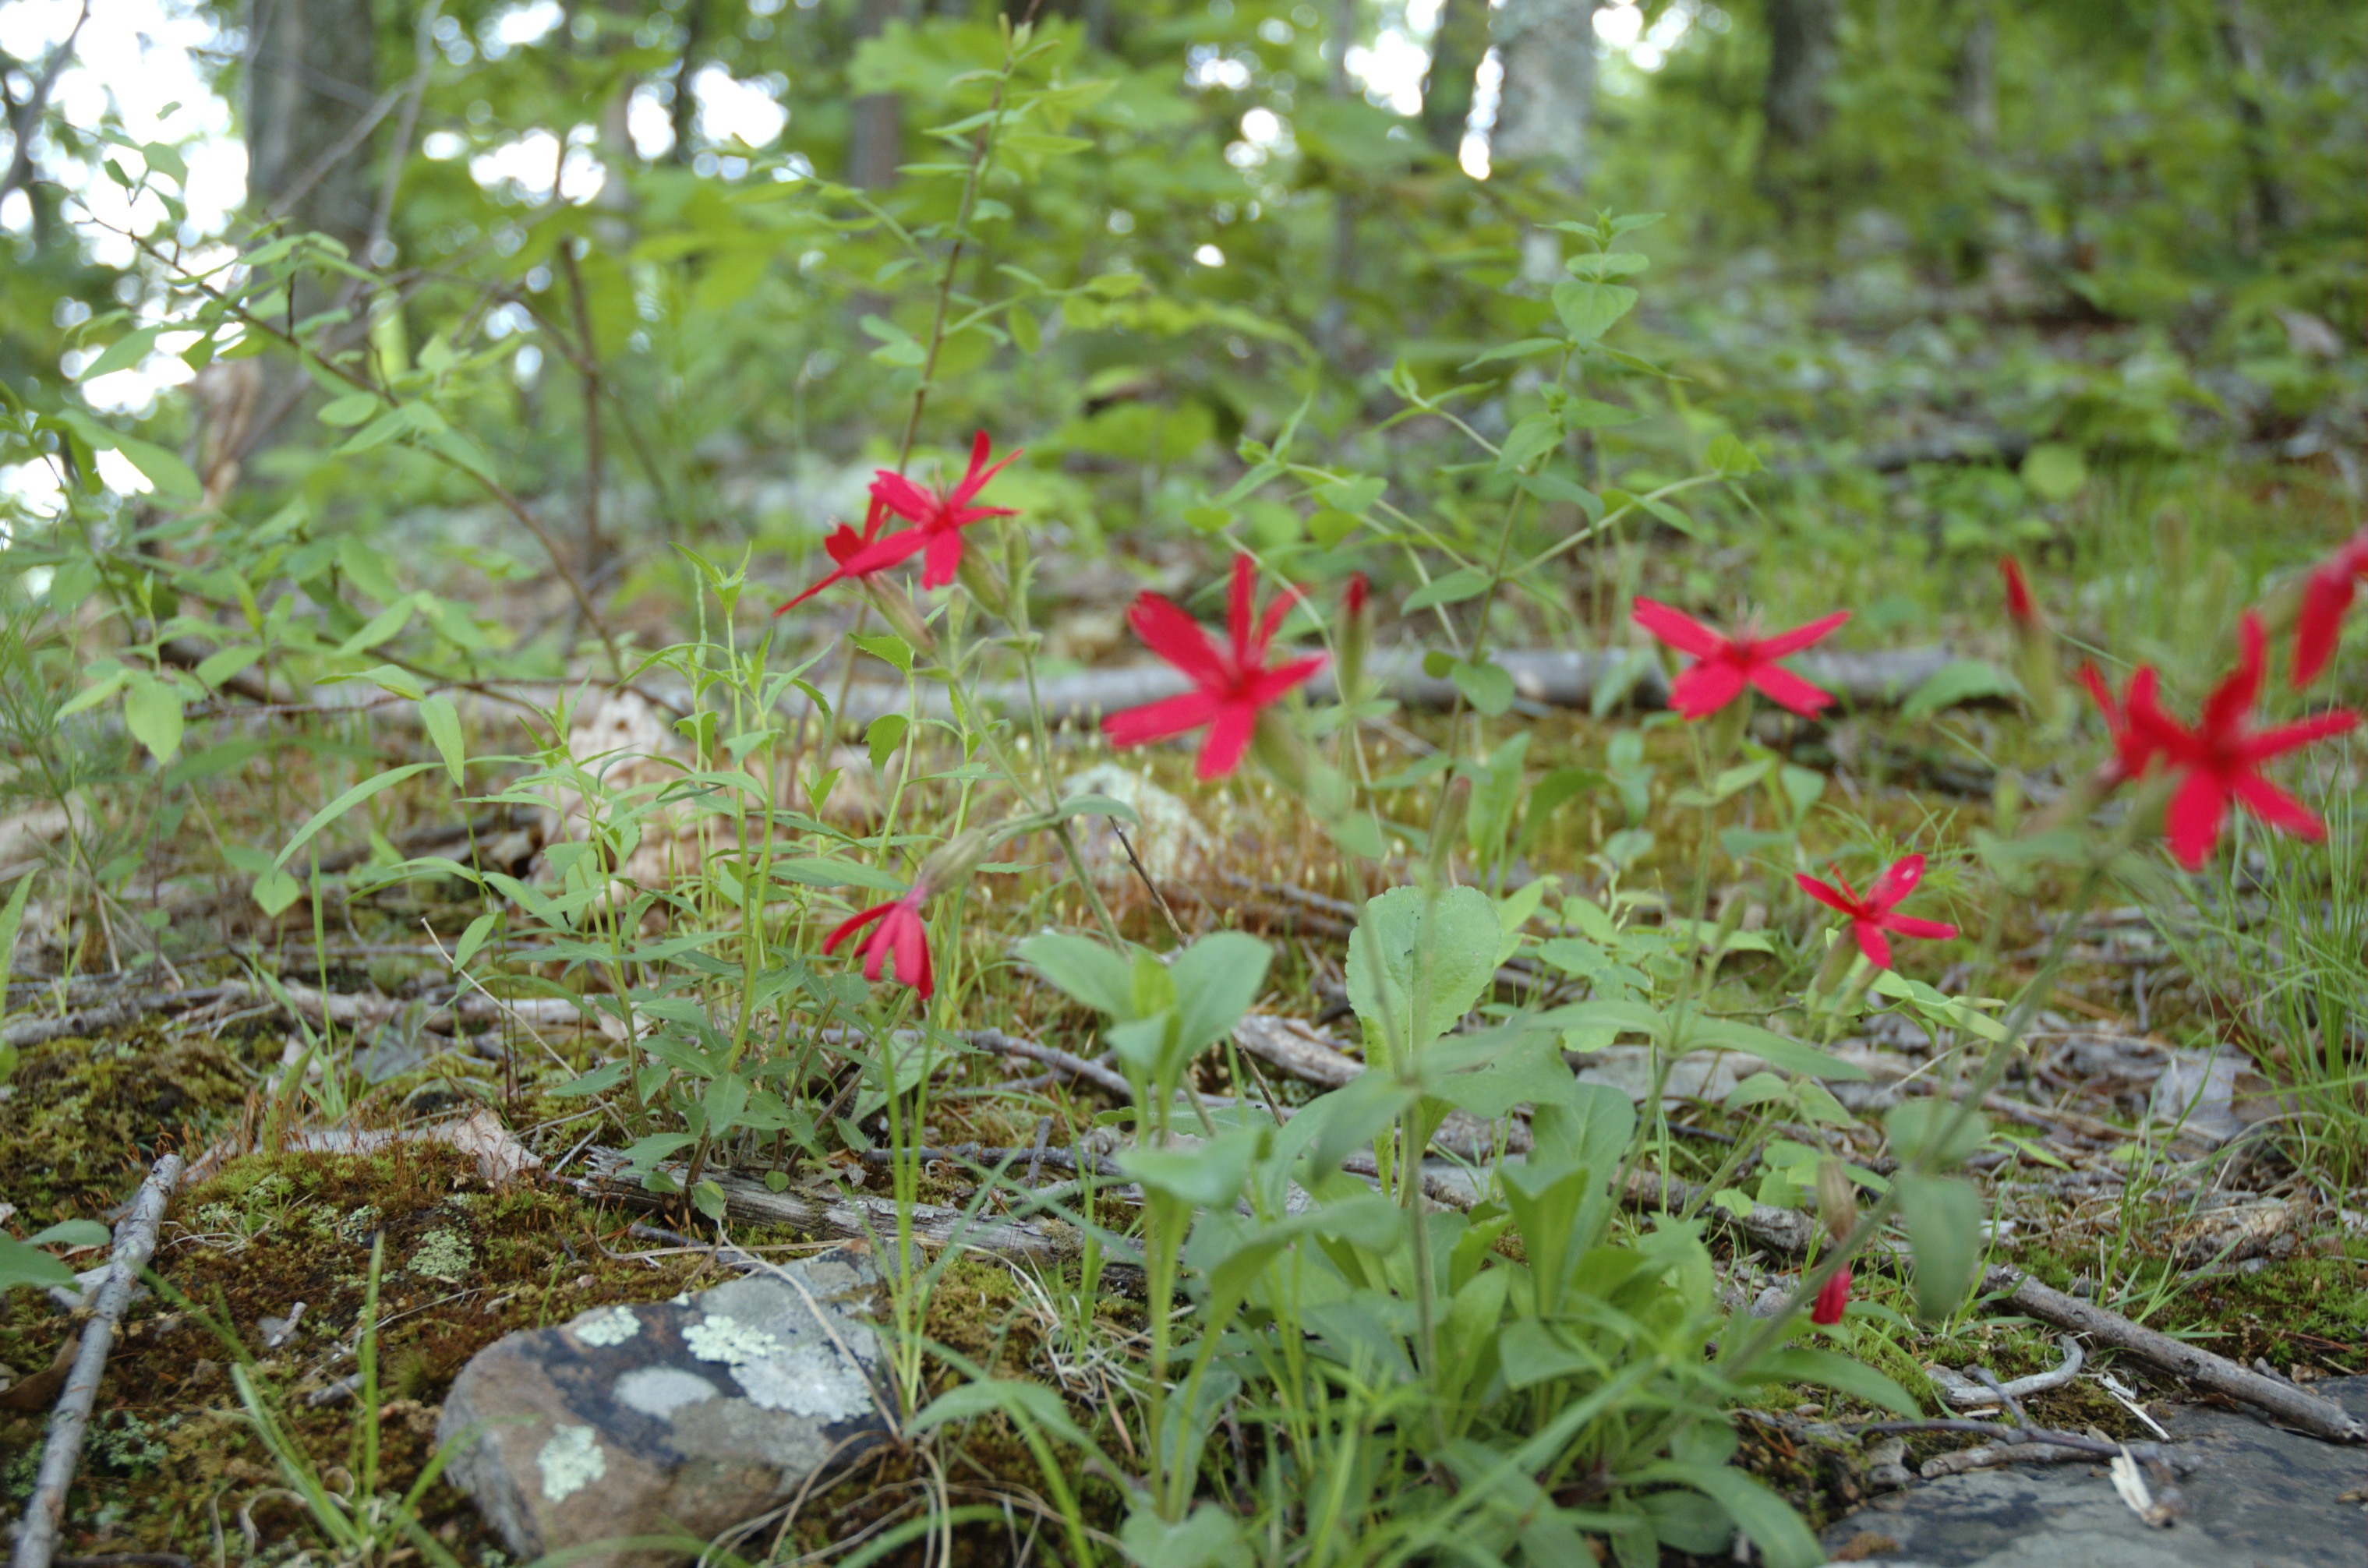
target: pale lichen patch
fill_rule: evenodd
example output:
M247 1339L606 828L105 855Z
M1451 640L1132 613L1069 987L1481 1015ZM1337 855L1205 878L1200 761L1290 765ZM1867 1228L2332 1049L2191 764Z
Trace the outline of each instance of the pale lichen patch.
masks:
M606 1312L591 1314L575 1325L573 1332L577 1340L586 1345L601 1347L613 1346L633 1337L641 1327L638 1316L629 1307L618 1306Z
M685 1330L685 1344L699 1359L734 1364L757 1360L780 1353L783 1346L774 1335L723 1315L710 1315Z
M861 1414L870 1401L867 1379L832 1349L803 1344L774 1356L733 1364L731 1370L752 1403L763 1408L836 1422Z
M544 1498L552 1503L560 1502L606 1475L606 1460L594 1429L588 1426L568 1425L560 1426L537 1454L537 1464L541 1475Z

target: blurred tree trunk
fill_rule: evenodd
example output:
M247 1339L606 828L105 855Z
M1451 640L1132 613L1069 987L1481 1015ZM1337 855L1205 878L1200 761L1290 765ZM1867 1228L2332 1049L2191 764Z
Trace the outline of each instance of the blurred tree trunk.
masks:
M1958 112L1965 125L1975 154L1987 156L1995 147L1998 132L1996 77L1996 16L1992 0L1971 0L1959 41L1954 73Z
M1829 116L1825 89L1833 74L1837 56L1840 0L1769 0L1770 64L1763 109L1770 150L1804 149L1817 141Z
M1452 159L1459 153L1471 114L1476 74L1488 48L1490 10L1487 0L1442 0L1422 88L1420 120L1432 145Z
M695 76L701 67L700 56L704 45L709 6L708 0L689 0L682 16L685 38L675 75L670 117L673 140L668 161L678 166L689 166L691 156L689 145L695 127L697 104L693 88Z
M373 129L392 103L379 98L375 25L371 0L250 0L246 17L245 134L248 158L247 209L257 222L278 220L287 233L318 232L341 244L357 263L367 265L378 213L369 146ZM193 386L199 415L195 460L210 498L216 500L236 483L245 461L277 440L289 415L302 403L313 382L302 367L282 360L256 358L216 363ZM299 322L328 309L334 299L322 272L308 267L295 279L289 317Z
M374 194L368 157L366 117L373 117L378 91L375 25L370 0L252 0L247 19L246 121L249 207L257 216L282 215L290 230L326 233L363 262L374 219Z
M2251 186L2251 211L2239 213L2237 241L2241 254L2255 254L2264 235L2284 227L2286 201L2277 176L2278 153L2268 120L2264 68L2252 18L2244 0L2220 0L2216 28L2231 75L2234 102Z
M1537 164L1559 187L1575 195L1584 185L1595 74L1594 0L1506 0L1494 15L1493 30L1503 73L1499 106L1490 142L1491 161Z
M848 149L848 183L862 188L880 189L894 184L902 155L902 118L900 96L894 94L871 94L853 100ZM878 36L891 21L905 17L907 0L857 0L855 43Z

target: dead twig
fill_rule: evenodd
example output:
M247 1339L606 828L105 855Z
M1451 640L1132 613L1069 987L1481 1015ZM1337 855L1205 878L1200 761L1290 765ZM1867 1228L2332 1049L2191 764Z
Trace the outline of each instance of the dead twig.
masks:
M2085 1357L2078 1339L2066 1334L2058 1339L2066 1358L2057 1368L1992 1387L1944 1367L1928 1367L1927 1372L1947 1403L1954 1407L1967 1408L2015 1399L2062 1386L2071 1381L2083 1367Z
M101 1286L64 1391L52 1415L31 1495L17 1536L12 1568L51 1568L65 1505L115 1333L141 1273L153 1255L161 1223L184 1164L179 1154L165 1154L156 1162L124 1219L117 1225L108 1273Z
M2339 1406L2283 1381L2270 1379L2209 1351L2174 1339L2108 1311L2049 1288L2014 1268L2001 1266L1987 1270L1983 1287L2015 1310L2122 1350L2203 1387L2262 1410L2281 1423L2324 1440L2351 1444L2368 1440L2368 1430Z
M245 987L233 983L177 991L154 993L108 1003L51 1017L24 1019L0 1029L0 1047L22 1048L64 1038L92 1035L137 1020L152 1013L194 1007L244 993Z

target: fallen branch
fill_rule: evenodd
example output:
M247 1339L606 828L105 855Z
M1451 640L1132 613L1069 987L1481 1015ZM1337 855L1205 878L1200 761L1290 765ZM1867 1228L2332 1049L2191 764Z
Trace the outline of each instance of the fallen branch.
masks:
M1703 1202L1704 1189L1674 1178L1666 1179L1651 1171L1633 1171L1621 1199L1625 1207L1636 1210L1679 1212L1700 1204L1700 1212L1741 1232L1751 1241L1777 1254L1791 1256L1805 1256L1816 1237L1816 1222L1807 1215L1755 1202L1747 1213L1737 1214L1720 1205Z
M779 1225L808 1236L890 1246L898 1233L898 1206L894 1201L857 1196L825 1198L791 1191L774 1193L761 1182L720 1174L710 1177L723 1192L725 1217L754 1224ZM1065 1263L1083 1255L1084 1233L1059 1221L988 1220L940 1206L916 1203L909 1207L909 1221L916 1243L929 1249L955 1247L1047 1264ZM586 1152L585 1162L592 1175L561 1179L580 1194L655 1211L676 1201L675 1197L651 1192L621 1174L629 1160L622 1152L596 1146ZM679 1180L685 1167L677 1164L661 1167Z
M2368 1439L2368 1430L2341 1408L2292 1384L2264 1377L2218 1355L2175 1339L2040 1283L2019 1269L2000 1266L1987 1270L1982 1286L2015 1310L2124 1351L2200 1386L2265 1411L2281 1423L2325 1440L2352 1444Z
M52 1017L24 1019L0 1029L0 1047L21 1048L61 1039L92 1035L138 1020L154 1012L184 1009L217 1001L244 989L233 983L177 991L154 993L108 1003Z
M1948 1404L1962 1409L1999 1403L2002 1398L2010 1400L2060 1387L2071 1381L2083 1367L2085 1355L2078 1339L2067 1334L2058 1339L2066 1358L2054 1369L2017 1379L1992 1389L1946 1367L1928 1366L1926 1371Z
M12 1568L50 1568L59 1540L68 1488L72 1483L116 1328L130 1302L139 1276L154 1251L158 1232L184 1162L176 1153L158 1159L115 1233L108 1274L101 1287L63 1392L52 1415L32 1494L17 1535Z

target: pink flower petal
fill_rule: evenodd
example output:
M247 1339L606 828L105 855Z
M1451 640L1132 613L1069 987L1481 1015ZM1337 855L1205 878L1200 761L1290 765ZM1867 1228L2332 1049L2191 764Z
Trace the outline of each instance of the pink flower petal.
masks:
M1770 665L1756 665L1750 668L1748 677L1749 684L1784 708L1804 718L1813 718L1835 700L1833 695L1783 668Z
M1634 601L1631 618L1656 639L1679 651L1703 659L1728 647L1727 640L1713 629L1662 603L1640 597Z
M1821 640L1848 621L1851 612L1837 611L1817 620L1759 641L1755 647L1756 654L1764 659L1779 659L1807 647Z

